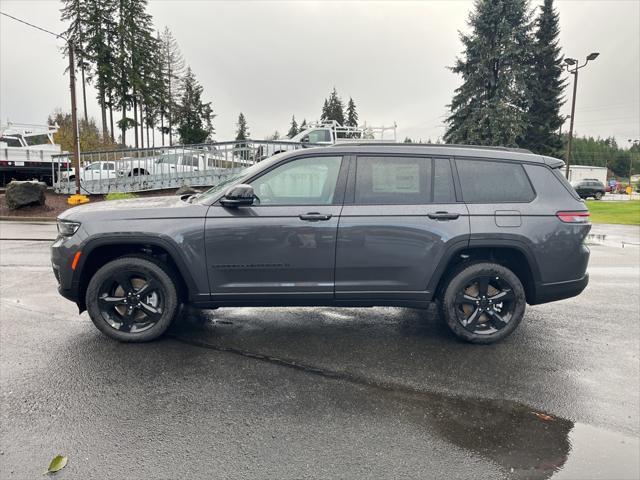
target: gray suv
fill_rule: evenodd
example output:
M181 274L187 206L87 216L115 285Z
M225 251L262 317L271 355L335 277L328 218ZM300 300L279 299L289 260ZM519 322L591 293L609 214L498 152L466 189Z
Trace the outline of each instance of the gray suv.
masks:
M475 343L491 343L510 335L522 320L526 304L538 304L576 296L587 286L589 250L583 243L590 229L588 209L562 175L563 161L514 149L439 145L349 144L282 153L236 173L199 196L161 197L106 202L72 208L58 217L59 236L51 248L53 269L63 296L77 303L80 311L87 310L98 330L120 341L137 342L155 339L169 327L182 303L205 309L229 306L389 306L425 308L435 300L440 304L443 319L457 337Z

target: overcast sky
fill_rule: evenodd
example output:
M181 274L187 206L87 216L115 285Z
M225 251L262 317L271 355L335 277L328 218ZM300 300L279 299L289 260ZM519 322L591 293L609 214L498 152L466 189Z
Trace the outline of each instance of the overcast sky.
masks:
M459 78L446 69L462 51L457 31L465 28L472 1L352 2L296 2L151 0L148 5L157 29L171 28L184 56L204 88L205 99L212 101L217 140L232 139L239 111L247 116L252 138L263 138L276 130L285 134L292 114L308 120L318 119L323 100L335 85L344 100L354 97L361 120L376 125L398 123L398 138L435 139L444 133L443 118ZM607 0L573 1L556 1L561 23L561 42L565 55L582 58L592 51L600 51L600 57L580 72L575 127L577 133L604 137L614 135L620 143L640 137L640 0ZM58 49L61 41L0 15L0 120L42 123L55 108L69 109L68 80L64 75L65 61ZM59 20L59 0L0 0L0 10L59 33L66 28ZM89 90L91 116L100 119L94 91ZM563 110L566 115L571 107L568 101Z

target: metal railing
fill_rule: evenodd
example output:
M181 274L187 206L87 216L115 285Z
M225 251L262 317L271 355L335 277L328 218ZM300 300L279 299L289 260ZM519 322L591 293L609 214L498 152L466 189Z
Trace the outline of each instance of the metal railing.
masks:
M311 145L287 141L264 141L246 140L166 147L88 152L80 153L80 178L81 194L106 194L112 192L134 192L178 188L182 186L200 187L213 186L230 174L278 153L306 147ZM68 153L53 156L52 173L55 191L59 193L68 194L75 193L75 170L72 164L72 155Z

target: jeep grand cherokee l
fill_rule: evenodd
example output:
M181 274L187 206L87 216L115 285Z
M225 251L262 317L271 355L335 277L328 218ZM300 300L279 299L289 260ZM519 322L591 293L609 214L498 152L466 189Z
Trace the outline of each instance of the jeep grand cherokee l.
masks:
M423 308L438 300L445 323L459 338L476 343L491 343L510 335L522 320L526 304L539 304L578 295L587 285L589 251L583 242L590 229L588 209L561 174L562 160L504 148L371 144L361 143L302 150L280 154L229 176L226 180L198 196L160 197L106 202L72 208L58 217L59 236L51 248L53 269L62 295L77 303L81 312L86 309L98 330L119 341L136 342L153 340L167 330L182 303L204 309L229 306L391 306Z

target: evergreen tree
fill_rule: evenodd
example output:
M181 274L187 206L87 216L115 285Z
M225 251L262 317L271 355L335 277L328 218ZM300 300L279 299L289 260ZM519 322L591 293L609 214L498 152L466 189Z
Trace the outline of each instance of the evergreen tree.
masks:
M320 120L323 122L328 120L330 114L328 101L325 97L322 109L321 114Z
M203 88L197 81L190 67L187 71L182 81L181 88L181 101L176 113L176 122L178 126L177 130L182 144L198 144L210 141L211 136L214 132L212 125L212 120L215 116L212 111L211 102L203 102L202 98Z
M234 144L234 154L242 159L248 160L250 156L250 152L246 142L248 139L250 134L246 119L243 113L241 112L238 118L236 136L235 140L241 143Z
M93 65L92 74L97 92L97 100L101 110L102 134L105 140L110 137L113 144L113 124L110 130L107 125L107 108L110 107L109 96L115 87L117 73L115 69L116 61L116 53L113 48L113 38L116 34L115 5L114 0L84 0L88 13L86 28L86 37L85 58Z
M559 133L559 129L562 124L560 109L563 103L563 92L566 84L562 78L562 57L558 39L559 33L559 19L553 5L553 0L545 0L536 23L536 29L533 47L533 70L529 76L529 92L531 99L531 104L529 110L529 124L525 134L522 146L542 155L557 156L562 148L562 140Z
M303 131L307 128L307 124L306 119L303 118L303 120L299 127L298 133L299 131L299 133Z
M247 123L246 118L241 111L238 118L236 136L235 141L246 141L250 135Z
M164 145L164 134L168 134L169 138L169 144L172 145L173 130L174 120L178 106L179 88L180 81L184 74L185 64L177 42L167 26L161 34L162 67L164 79L163 85L162 112L161 122L163 126L162 132L163 136L162 141ZM164 120L165 116L169 125L164 129Z
M358 116L355 104L352 98L350 96L347 108L347 117L346 124L347 126L356 127L358 126Z
M327 102L327 114L326 121L336 121L340 125L344 125L345 121L344 112L344 108L343 103L339 96L335 87L331 93Z
M288 139L293 137L299 133L298 125L295 119L295 116L292 116L292 118L290 128L287 134Z
M456 91L450 106L451 114L447 120L448 126L445 136L446 143L516 146L525 133L528 125L527 115L529 99L527 89L528 76L530 72L530 33L532 26L527 0L477 0L468 22L471 29L471 34L461 34L464 51L462 58L458 58L451 71L462 75L463 83Z

